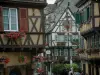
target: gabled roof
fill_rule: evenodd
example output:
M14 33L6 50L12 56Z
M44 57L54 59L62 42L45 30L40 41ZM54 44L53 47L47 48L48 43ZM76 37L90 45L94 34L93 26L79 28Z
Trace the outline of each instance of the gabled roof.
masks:
M86 2L90 0L80 0L74 5L79 8L80 7L86 3Z
M61 17L65 13L66 9L69 9L71 12L72 13L77 11L77 7L75 5L78 0L61 0L62 1L61 4L59 6L55 7L55 9L53 8L54 9L54 12L52 12L51 14L56 14L55 16L57 17L55 19L53 24L50 23L47 29L46 29L46 32L51 32L53 29L55 27L59 21ZM59 8L61 7L61 11L63 13L59 14L59 11L57 15L56 12L57 10L60 10ZM68 2L70 2L70 5L69 8L68 8ZM63 7L65 8L63 9ZM53 7L53 6L52 6ZM47 16L48 16L48 15Z
M70 2L70 8L73 13L77 11L79 9L74 5L80 0L69 0Z
M64 26L63 24L64 24L64 22L66 22L66 17L67 15L66 15L66 12L69 15L68 18L70 18L72 21L75 21L75 18L74 19L73 13L71 10L68 6L64 13L62 14L61 18L59 20L55 26L55 27L52 28L51 33L52 31L55 32L55 28L56 28L56 32L59 27ZM57 28L56 28L57 27Z

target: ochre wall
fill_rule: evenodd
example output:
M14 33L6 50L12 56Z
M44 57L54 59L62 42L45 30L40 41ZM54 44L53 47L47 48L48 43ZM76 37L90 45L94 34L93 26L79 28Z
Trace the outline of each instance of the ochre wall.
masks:
M0 52L0 57L3 56L5 56L10 59L10 62L6 64L5 63L5 68L9 66L14 66L27 64L23 62L24 63L19 63L18 58L18 56L23 55L23 56L27 56L27 63L29 63L31 59L30 60L31 56L29 52L24 53L26 52L19 53L21 52L2 52L1 54Z

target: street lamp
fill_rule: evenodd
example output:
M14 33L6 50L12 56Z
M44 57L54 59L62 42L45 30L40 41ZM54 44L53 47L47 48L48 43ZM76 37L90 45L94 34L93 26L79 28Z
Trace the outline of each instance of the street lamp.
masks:
M46 50L47 61L48 60L49 60L51 52L50 50Z
M49 59L51 52L50 50L46 50L46 53L45 51L47 58L47 62L51 62L49 60ZM47 73L47 74L51 73L51 67L50 63L48 64L50 65L46 67ZM49 72L47 67L49 67L49 71L50 70Z

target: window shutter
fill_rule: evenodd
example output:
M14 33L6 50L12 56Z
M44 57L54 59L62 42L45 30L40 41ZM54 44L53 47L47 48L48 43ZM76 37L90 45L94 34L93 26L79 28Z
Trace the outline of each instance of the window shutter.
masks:
M84 9L84 14L83 12L84 16L83 15L84 18L84 22L86 22L86 9Z
M84 11L84 22L87 22L89 18L89 8L86 8Z
M90 12L90 8L88 6L87 11L87 22L89 20Z
M2 7L0 5L0 31L3 31L3 16L2 11Z
M82 11L81 16L81 21L83 24L84 20L84 13Z
M81 14L78 12L75 13L75 18L76 24L80 24L81 22Z
M25 8L19 8L19 17L20 27L20 31L23 31L28 32L28 22L27 9Z

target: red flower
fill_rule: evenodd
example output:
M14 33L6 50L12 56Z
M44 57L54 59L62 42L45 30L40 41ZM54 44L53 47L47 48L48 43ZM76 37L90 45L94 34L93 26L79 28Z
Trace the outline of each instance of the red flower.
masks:
M37 72L39 73L43 72L43 69L41 68L37 68Z
M23 32L12 32L5 34L5 36L11 39L17 39L25 36L25 33Z
M8 58L6 58L4 62L7 64L9 61L10 63L10 59Z

